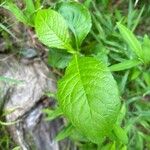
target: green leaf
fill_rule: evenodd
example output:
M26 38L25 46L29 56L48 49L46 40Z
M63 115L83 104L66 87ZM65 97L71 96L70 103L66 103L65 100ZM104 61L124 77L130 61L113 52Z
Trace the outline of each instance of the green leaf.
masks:
M14 35L16 34L12 34L14 33L10 31L12 30L8 30L10 29L8 28L4 25L1 23L0 24L0 28L9 34L14 38L16 39L18 38ZM1 33L1 29L0 31Z
M5 1L1 3L0 2L0 7L1 7L7 2Z
M70 123L69 125L61 130L55 138L56 141L58 141L62 140L71 135L74 129L74 128Z
M123 146L120 150L127 150L127 146Z
M107 65L109 64L108 59L108 54L107 56L108 52L108 49L107 51L106 47L101 44L96 44L98 45L93 44L96 45L91 49L93 49L94 57L101 61Z
M126 42L133 52L135 52L136 56L137 55L140 59L142 55L142 51L141 44L140 43L132 32L127 28L123 25L119 23L117 23L117 25L121 34L121 35Z
M54 110L49 109L47 108L48 109L43 109L43 112L47 114L46 120L50 121L53 120L62 115L62 111L58 108L57 108Z
M72 55L67 53L66 51L61 51L57 49L50 49L49 52L48 59L48 63L50 66L58 68L63 69L68 65L72 57Z
M98 149L96 150L116 150L116 143L115 142L111 143L103 144L102 146L98 147Z
M29 21L31 25L34 26L35 14L36 11L33 0L24 0L26 7L24 11L25 16L28 18L28 23Z
M21 147L19 146L17 146L12 149L13 150L21 150Z
M55 11L50 9L42 9L44 10L39 10L36 17L35 22L35 27L37 35L40 41L47 46L54 48L63 49L67 49L69 51L73 51L73 50L70 44L70 39L68 29L68 27L65 21L61 15Z
M132 31L134 31L141 20L141 17L145 9L145 4L140 10L140 12L137 12L138 16L134 19L134 23L132 29ZM133 23L133 20L132 21Z
M123 104L120 110L117 120L116 124L119 126L120 126L125 116L126 112L126 108L125 104Z
M13 0L7 0L5 4L4 3L3 7L8 10L15 15L16 19L17 19L21 22L27 25L34 26L34 21L33 14L35 11L33 3L33 1L31 0L30 1L24 0L25 2L26 8L25 10L21 10L14 2Z
M58 83L58 101L59 105L62 110L64 115L69 119L73 125L78 130L91 141L95 143L100 143L101 140L111 132L112 128L116 122L120 106L120 101L117 86L115 81L112 75L106 65L98 61L97 59L89 57L79 57L75 55L73 59L69 65L66 71L65 75Z
M113 131L116 136L119 140L120 141L124 144L127 144L128 142L128 138L126 133L120 126L116 125L115 127L114 125Z
M133 69L131 75L131 79L129 80L134 80L138 78L141 73L141 72L138 68L134 68L136 69Z
M19 122L20 122L20 120L16 120L18 121L6 122L0 121L0 125L6 126L10 126L15 124Z
M110 0L101 0L102 6L103 4L106 8L110 2Z
M103 144L102 146L100 145L97 150L110 150L113 144L114 143L109 143L105 145Z
M111 147L110 150L116 150L116 143L114 142Z
M142 63L141 61L136 59L131 59L133 60L125 60L122 62L118 64L115 64L109 67L111 71L120 71L124 70L129 69L138 65Z
M4 4L6 5L3 5L4 8L8 10L14 15L15 15L15 16L19 21L25 23L23 24L28 24L28 20L21 9L18 8L17 5L10 1L8 1Z
M50 98L56 99L56 94L57 93L53 92L48 91L50 92L45 92L45 94L44 95Z
M123 94L128 83L129 76L130 72L130 70L126 70L128 71L125 71L123 76L122 76L120 81L118 82L119 86L119 87L120 91L119 89L121 95L122 94Z
M144 72L143 74L143 78L145 82L147 85L148 86L150 87L150 77L149 72Z
M90 142L80 131L75 128L74 130L69 137L70 139L74 141L78 141L86 143L90 143Z
M33 1L34 0L24 0L24 1L26 5L26 10L25 11L29 14L33 14L35 11L35 7Z
M139 133L138 131L135 138L135 149L138 150L143 150L144 148L144 139L143 138Z
M79 47L89 32L91 28L92 24L91 23L91 17L89 12L87 8L83 5L79 3L75 2L65 2L67 3L62 3L58 5L58 10L60 14L64 17L67 22L69 26L69 27L74 34L76 40L77 46L78 47ZM65 13L68 12L70 13Z
M150 40L147 35L145 35L143 40L142 47L143 50L142 53L143 51L142 55L143 61L147 64L149 64L150 62Z
M89 8L92 2L92 0L86 0L82 3L88 8Z

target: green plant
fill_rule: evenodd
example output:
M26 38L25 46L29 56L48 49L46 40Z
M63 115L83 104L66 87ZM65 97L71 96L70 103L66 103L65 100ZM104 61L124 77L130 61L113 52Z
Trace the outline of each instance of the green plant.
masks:
M129 8L128 17L124 17L118 9L112 9L115 20L112 20L113 16L107 12L102 14L98 9L94 2L87 0L84 4L89 7L92 5L94 12L92 13L93 27L91 31L91 17L89 12L86 7L79 3L75 2L62 2L55 5L55 8L51 9L35 9L31 24L28 20L26 22L18 18L22 22L35 28L36 34L41 42L50 48L48 62L53 67L63 69L67 67L65 74L58 82L58 90L56 98L58 102L56 109L48 109L44 110L48 115L47 119L51 120L64 115L67 119L67 122L63 130L57 135L56 140L61 140L68 136L77 143L81 149L120 149L132 149L133 141L134 139L141 144L136 144L136 149L142 149L144 146L144 141L149 142L149 136L140 130L139 126L149 131L149 120L148 118L149 112L145 113L150 106L145 107L145 103L139 102L133 105L132 103L141 97L138 95L145 93L145 96L149 91L150 82L148 66L150 62L150 54L149 50L150 44L150 40L148 36L138 38L133 34L139 22L145 7L141 7L141 11L133 10L132 1L129 1ZM119 95L128 100L121 106L120 97ZM104 8L109 7L109 1L102 1ZM90 36L88 42L84 43L83 41L90 31ZM118 84L118 88L112 75L112 71ZM127 132L130 139L128 144ZM125 131L120 127L124 125ZM29 16L32 15L32 11L30 11ZM17 16L15 10L13 13ZM140 117L141 113L144 118ZM127 27L123 25L127 23Z
M108 67L102 62L93 57L89 57L85 56L80 51L80 47L83 41L89 32L91 28L91 17L89 12L86 7L79 3L73 2L64 2L58 4L56 8L58 12L51 9L43 9L38 11L35 18L34 25L37 35L41 42L47 46L53 48L60 49L64 49L72 55L72 60L67 67L65 75L58 83L58 91L57 95L58 103L58 108L54 112L55 116L59 116L61 113L67 117L69 124L69 129L71 129L67 136L71 134L74 129L78 132L84 136L90 141L94 143L99 144L105 139L103 138L117 136L125 145L127 142L127 138L123 130L117 125L117 121L118 113L120 109L120 101L119 94L116 83ZM4 7L12 11L17 6L10 4ZM30 22L19 19L21 21L30 25L32 25ZM57 139L61 139L60 136L62 133L58 135ZM72 36L69 32L69 28L72 33ZM13 13L18 14L17 12L13 11ZM66 13L67 10L71 13ZM33 13L30 11L31 15ZM66 136L65 134L62 136ZM20 14L22 16L24 15Z
M60 49L66 49L68 53L72 54L72 59L68 66L66 70L65 75L58 83L58 91L57 95L58 103L58 107L53 114L57 116L61 114L65 115L70 123L67 129L67 134L64 134L64 131L59 134L57 140L65 137L72 133L74 129L81 134L94 143L100 144L104 139L106 137L112 136L113 134L117 136L123 143L127 144L127 137L123 131L116 123L120 106L119 94L116 83L111 73L105 64L94 58L81 55L80 50L80 46L83 40L86 36L90 30L91 26L91 18L87 8L82 5L78 3L73 2L65 3L61 3L57 5L58 12L50 9L39 10L36 16L35 23L35 28L37 35L42 42L49 47ZM70 36L68 28L73 32L73 36L71 38ZM64 13L67 11L71 12L68 14Z

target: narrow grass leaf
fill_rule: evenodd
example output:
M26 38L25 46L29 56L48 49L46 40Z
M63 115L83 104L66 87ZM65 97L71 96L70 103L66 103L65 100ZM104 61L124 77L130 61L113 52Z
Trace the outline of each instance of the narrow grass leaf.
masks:
M128 142L128 138L126 133L121 127L116 125L115 127L114 125L114 130L113 128L114 133L119 140L124 144L127 144Z
M21 9L18 8L17 5L11 2L6 2L3 6L4 8L8 10L13 14L15 15L15 16L19 21L25 23L23 24L28 24L28 20Z
M55 138L56 141L58 141L62 140L71 135L74 129L74 128L70 123L68 126L63 128L58 134Z
M17 37L5 26L1 23L0 24L0 28L1 28L6 32L12 36L13 38L17 39Z
M138 65L142 63L141 61L136 59L131 59L133 60L124 60L123 62L116 64L115 64L109 67L110 70L113 71L120 71L124 70L129 69Z
M50 121L55 119L62 115L62 111L58 108L54 109L56 110L47 109L43 109L43 112L47 115L46 120Z
M133 52L135 52L135 53L140 59L142 56L142 51L141 44L140 43L132 32L133 31L131 31L123 25L119 23L117 23L117 25L121 34L121 35L126 42Z

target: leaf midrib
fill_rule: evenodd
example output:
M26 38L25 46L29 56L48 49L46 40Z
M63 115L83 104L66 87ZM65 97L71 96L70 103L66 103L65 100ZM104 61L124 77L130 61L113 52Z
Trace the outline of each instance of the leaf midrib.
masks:
M78 59L78 55L76 53L75 55L75 59L77 68L78 76L79 74L79 79L81 83L81 85L83 88L85 95L86 99L90 112L90 117L93 118L92 116L93 116L92 110L93 112L94 110L94 112L99 114L102 118L105 118L93 109L90 109L93 107L90 107L90 104L89 99L84 86L81 75L79 67Z
M77 69L78 75L79 75L79 79L83 88L83 92L84 91L87 102L90 112L91 117L92 119L92 113L91 108L89 102L88 96L86 92L85 88L83 84L82 78L80 72L78 60L78 56L76 54L75 57Z

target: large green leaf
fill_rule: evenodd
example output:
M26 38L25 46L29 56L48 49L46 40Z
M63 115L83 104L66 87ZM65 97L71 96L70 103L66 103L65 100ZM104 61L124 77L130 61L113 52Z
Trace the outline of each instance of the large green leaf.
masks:
M81 57L75 56L69 65L66 71L65 75L58 83L58 100L60 107L65 115L78 130L84 134L87 138L93 142L98 143L102 140L103 137L107 136L112 129L116 121L118 113L120 107L120 103L118 91L116 83L112 75L109 70L105 65L94 58L88 57Z
M80 46L82 42L89 32L91 28L91 17L89 12L87 8L83 5L79 3L75 2L65 2L67 3L62 3L58 5L58 10L60 14L64 17L68 24L71 30L74 34L76 40L77 46Z
M35 27L37 35L41 42L45 44L45 45L53 48L66 49L69 51L73 51L72 50L70 43L70 39L68 29L68 27L64 19L60 14L53 10L49 9L44 9L46 10L42 10L38 11L35 21Z

